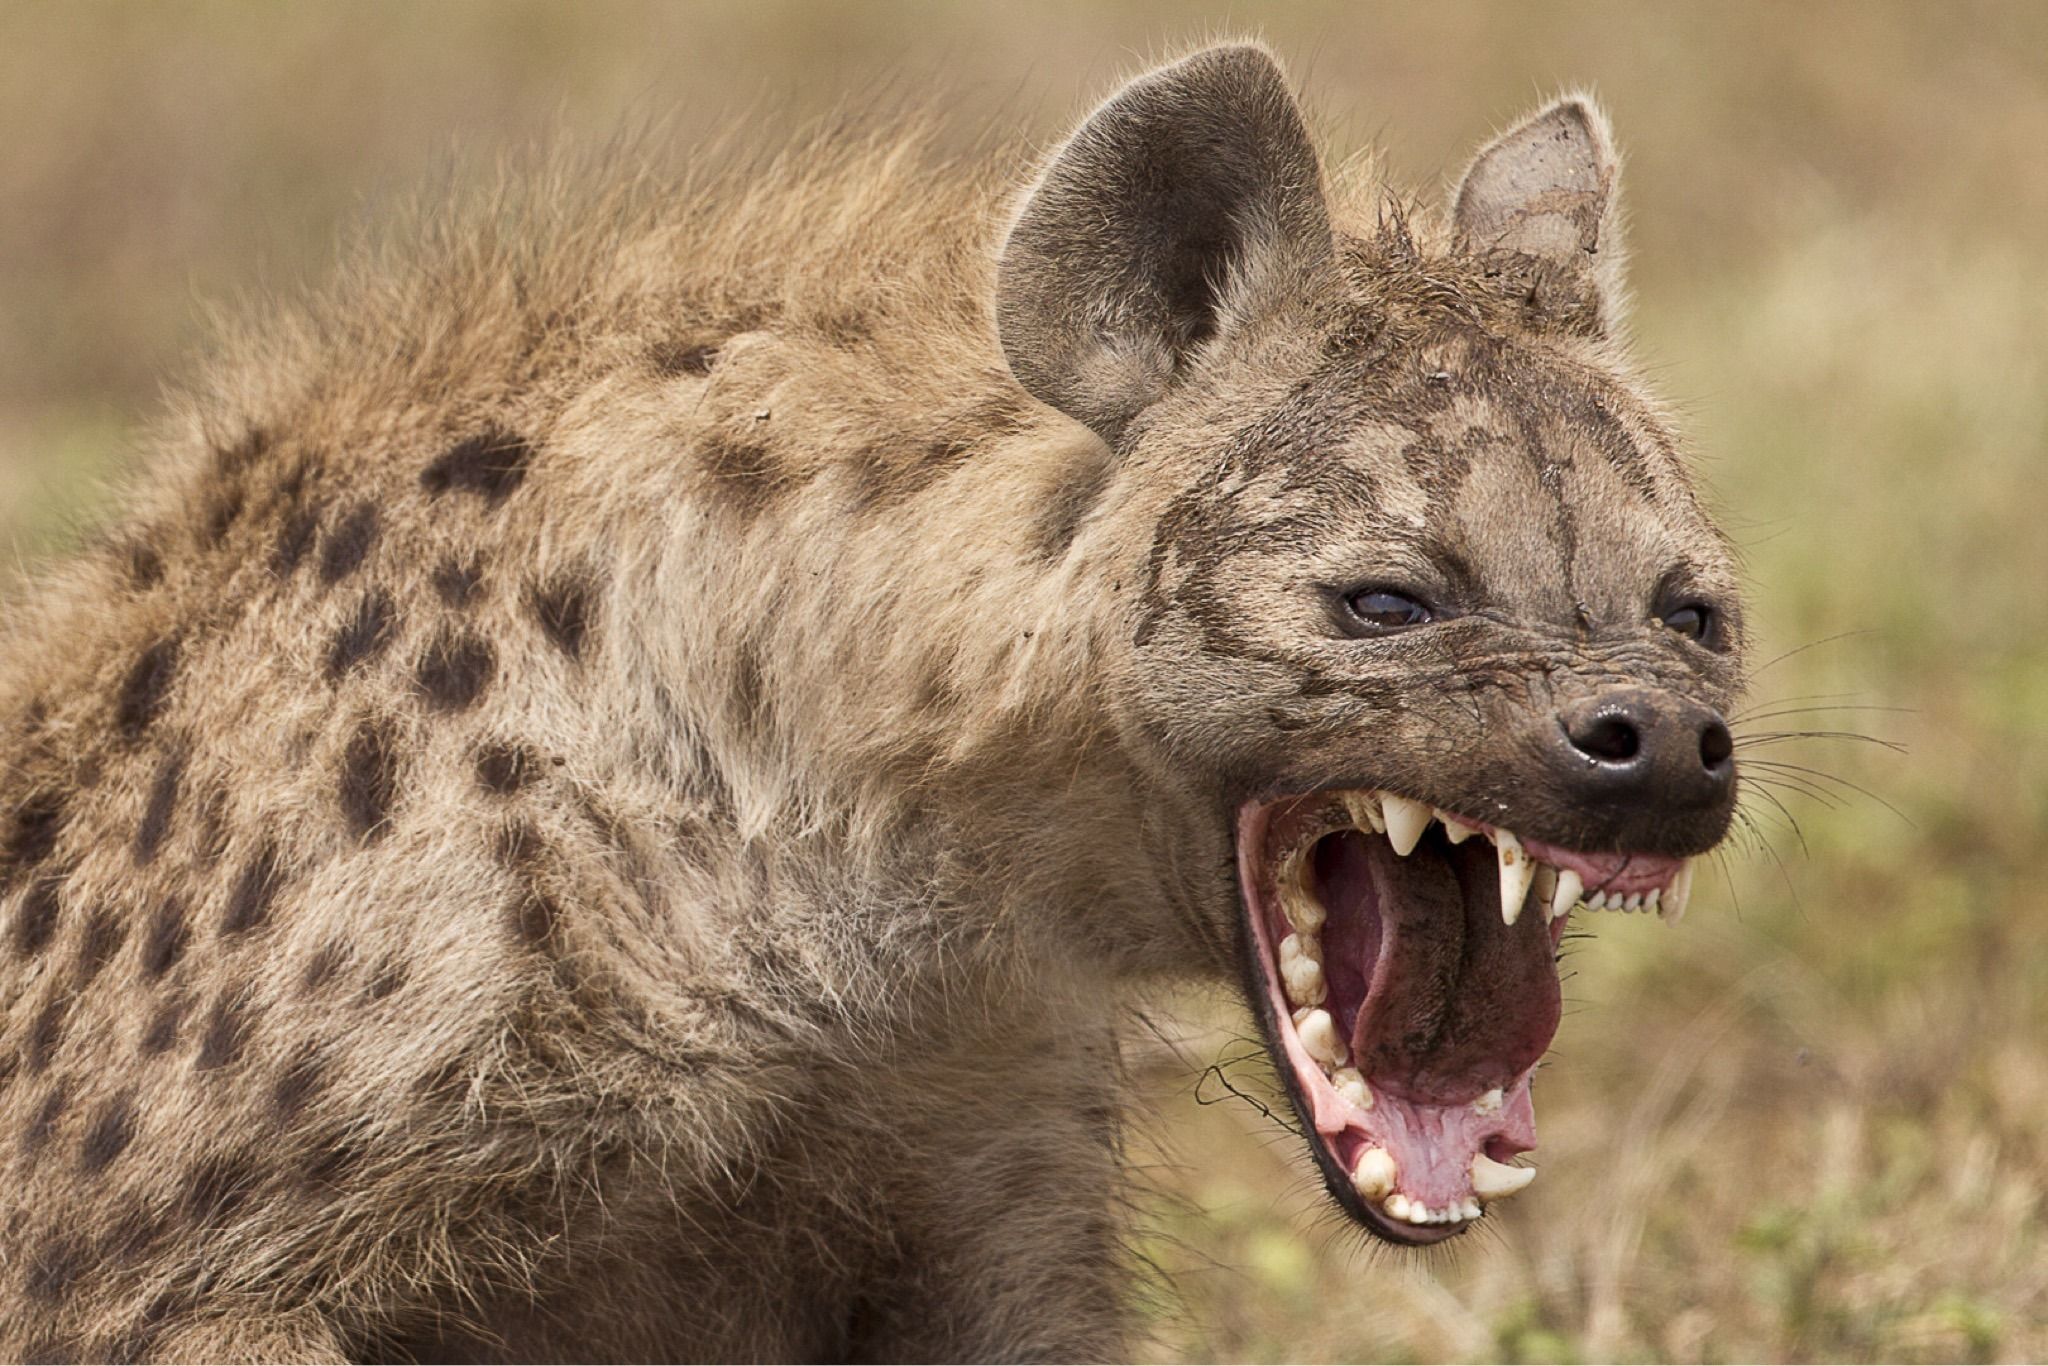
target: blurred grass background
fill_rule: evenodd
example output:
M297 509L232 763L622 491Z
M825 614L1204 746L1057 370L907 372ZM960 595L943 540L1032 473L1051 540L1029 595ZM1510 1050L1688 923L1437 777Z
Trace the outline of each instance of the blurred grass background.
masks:
M74 538L210 300L317 275L338 228L424 181L566 128L593 137L654 115L701 139L734 117L782 126L844 106L941 100L963 146L993 126L1050 138L1124 70L1191 38L1253 30L1272 40L1305 84L1340 154L1377 143L1397 184L1438 188L1489 130L1560 86L1592 85L1611 106L1625 146L1642 349L1685 414L1715 500L1746 553L1762 640L1750 732L1851 730L1904 748L1813 738L1752 746L1746 756L1818 769L1772 771L1798 831L1756 794L1771 849L1738 849L1702 882L1681 930L1616 917L1573 949L1567 1021L1539 1086L1543 1178L1450 1254L1400 1258L1367 1248L1324 1213L1294 1140L1211 1079L1197 1098L1194 1067L1241 1052L1227 1001L1179 999L1138 1054L1152 1113L1138 1152L1163 1194L1144 1247L1177 1287L1149 1310L1151 1356L1200 1359L2040 1360L2048 1356L2048 898L2039 868L2048 827L2048 7L2036 5L1186 4L313 4L8 3L0 16L0 545L0 585ZM1228 1072L1256 1092L1263 1061Z

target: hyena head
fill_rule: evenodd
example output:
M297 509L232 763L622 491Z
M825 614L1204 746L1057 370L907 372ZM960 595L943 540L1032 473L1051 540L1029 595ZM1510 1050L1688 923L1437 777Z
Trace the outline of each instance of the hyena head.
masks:
M1561 1015L1556 950L1573 908L1683 911L1691 857L1714 847L1730 826L1737 788L1726 712L1741 680L1739 603L1729 549L1698 503L1666 422L1619 358L1616 163L1603 116L1582 98L1556 102L1487 146L1464 175L1445 226L1428 234L1389 205L1353 226L1332 205L1300 112L1269 55L1244 46L1210 49L1138 80L1101 107L1055 154L1018 211L999 262L997 324L1013 373L1032 392L1097 432L1116 470L1089 529L1107 547L1104 595L1118 615L1111 705L1185 851L1167 895L1198 932L1230 945L1332 1195L1354 1217L1389 1240L1421 1244L1452 1235L1535 1174L1509 1161L1536 1144L1529 1081Z

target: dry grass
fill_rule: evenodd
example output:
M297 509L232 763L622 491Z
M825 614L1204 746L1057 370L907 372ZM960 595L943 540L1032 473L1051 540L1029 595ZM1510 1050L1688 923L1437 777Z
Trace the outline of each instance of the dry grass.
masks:
M1755 746L1748 758L1792 763L1751 798L1771 846L1735 850L1679 931L1618 919L1573 951L1569 1015L1541 1091L1543 1179L1454 1255L1418 1261L1371 1252L1323 1216L1293 1141L1243 1099L1196 1105L1189 1068L1153 1062L1148 1159L1168 1195L1147 1249L1178 1282L1153 1317L1155 1356L1211 1359L2040 1359L2048 1356L2048 897L2033 866L2048 833L2048 256L2048 10L2032 7L1446 5L1385 11L1338 3L1228 12L1164 4L979 7L940 5L257 7L15 3L0 19L0 524L21 556L60 544L197 319L194 298L293 279L321 259L337 225L440 167L521 143L556 123L591 132L657 114L689 141L747 106L789 117L910 102L938 84L966 143L1007 110L1042 135L1137 58L1250 16L1308 78L1341 147L1381 138L1395 175L1428 183L1539 91L1590 82L1609 100L1629 149L1642 336L1691 420L1717 499L1746 549L1768 655L1796 650L1760 674L1749 732L1852 729L1906 748L1809 738ZM1199 1063L1230 1052L1231 1008L1194 999L1167 1012ZM1263 1085L1257 1061L1228 1071L1247 1092Z

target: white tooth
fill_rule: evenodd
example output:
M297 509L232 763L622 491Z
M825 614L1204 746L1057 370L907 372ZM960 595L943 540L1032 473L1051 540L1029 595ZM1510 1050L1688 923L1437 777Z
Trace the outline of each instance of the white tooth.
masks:
M1354 1189L1367 1200L1378 1201L1388 1196L1396 1185L1398 1174L1397 1166L1391 1154L1383 1148L1371 1148L1362 1154L1353 1173Z
M1336 1031L1333 1019L1328 1011L1318 1008L1304 1012L1296 1022L1297 1035L1310 1056L1327 1067L1338 1067L1346 1061L1346 1050Z
M1318 940L1312 935L1293 934L1283 938L1279 950L1279 963L1287 998L1293 1006L1319 1005L1325 999L1326 987Z
M1583 883L1579 874L1572 870L1566 869L1559 872L1555 891L1549 906L1549 918L1554 921L1567 915L1583 894Z
M1660 915L1666 922L1676 924L1683 918L1689 898L1692 881L1693 866L1689 861L1682 864L1674 875L1662 900Z
M1384 833L1384 823L1377 794L1367 791L1350 790L1343 793L1343 799L1356 829L1373 833Z
M1326 918L1326 910L1317 898L1304 886L1303 875L1306 870L1306 860L1298 854L1284 862L1278 875L1278 894L1282 910L1291 927L1299 934L1310 935L1318 933Z
M1420 803L1390 793L1382 794L1383 811L1387 837L1398 855L1405 857L1413 851L1426 831L1432 819L1430 808Z
M1536 1177L1535 1168L1518 1168L1497 1162L1482 1153L1476 1153L1473 1158L1470 1167L1474 1195L1482 1203L1511 1196L1524 1188Z
M1332 1084L1338 1095L1358 1110L1371 1110L1374 1100L1368 1085L1361 1072L1355 1068L1338 1068L1331 1076Z
M1559 870L1547 864L1536 862L1532 887L1532 893L1539 903L1547 908L1554 897L1559 878Z
M1405 1221L1408 1217L1411 1203L1404 1194L1397 1192L1387 1197L1385 1201L1383 1207L1387 1214L1396 1219Z
M1438 810L1435 815L1444 825L1448 842L1458 846L1479 832L1478 828L1467 824L1448 813Z
M1630 894L1624 901L1624 912L1635 912L1642 909L1643 901L1642 894Z
M1505 925L1512 926L1517 922L1523 903L1529 892L1534 873L1534 866L1518 840L1510 831L1500 829L1493 833L1498 856L1502 919Z
M1504 1093L1502 1088L1497 1087L1490 1090L1472 1102L1471 1107L1474 1113L1483 1116L1489 1116L1499 1112L1504 1101Z

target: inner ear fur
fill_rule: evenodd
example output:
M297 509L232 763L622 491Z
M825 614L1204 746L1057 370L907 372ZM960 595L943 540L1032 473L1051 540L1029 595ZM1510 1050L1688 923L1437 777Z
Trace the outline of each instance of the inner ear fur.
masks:
M1007 363L1026 389L1115 443L1130 419L1168 391L1192 353L1332 257L1332 237L1318 158L1298 106L1273 56L1256 45L1212 47L1131 81L1095 111L1057 151L1024 199L1000 251L995 318Z
M1521 297L1535 322L1596 335L1607 335L1617 326L1625 304L1617 198L1619 165L1608 120L1589 99L1574 94L1550 104L1503 133L1480 152L1462 178L1455 197L1454 223L1464 248L1480 256L1504 288Z

